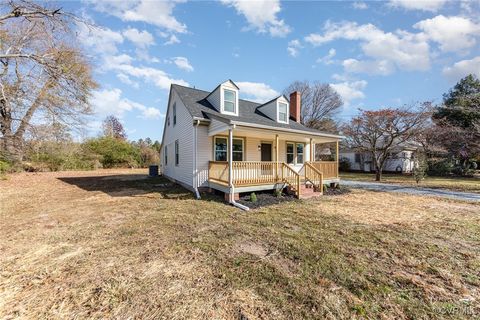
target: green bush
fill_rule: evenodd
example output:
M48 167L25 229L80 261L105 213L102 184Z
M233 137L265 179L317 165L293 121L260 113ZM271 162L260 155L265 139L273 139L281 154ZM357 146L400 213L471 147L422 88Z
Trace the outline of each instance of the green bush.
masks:
M339 160L339 170L343 172L347 172L350 171L351 167L351 164L349 159L344 157L341 157Z
M141 162L140 152L138 148L135 147L127 141L110 137L102 137L100 138L90 139L83 144L83 148L86 154L93 154L98 155L98 159L104 168L123 167L138 167Z
M431 176L446 176L451 175L454 168L454 164L452 160L448 159L430 159L427 164L428 168L427 174Z
M10 171L11 167L11 164L8 162L0 159L0 174L4 174Z
M253 203L257 202L257 200L258 200L256 195L253 191L253 193L251 193L250 197L250 201Z

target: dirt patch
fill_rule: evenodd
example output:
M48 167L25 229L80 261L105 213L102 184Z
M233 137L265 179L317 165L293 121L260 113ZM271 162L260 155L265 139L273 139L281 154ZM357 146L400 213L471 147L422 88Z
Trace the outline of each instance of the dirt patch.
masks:
M269 252L265 247L257 243L251 242L245 242L238 244L237 249L238 250L244 253L246 253L262 258L266 257Z
M329 188L325 190L324 191L323 195L326 196L334 196L347 194L351 192L351 191L349 188L341 186L334 188Z

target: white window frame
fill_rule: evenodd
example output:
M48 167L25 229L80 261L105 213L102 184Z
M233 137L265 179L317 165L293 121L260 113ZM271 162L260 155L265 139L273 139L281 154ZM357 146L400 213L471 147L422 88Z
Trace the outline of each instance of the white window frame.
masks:
M280 101L277 101L277 122L281 123L285 123L288 124L289 122L289 115L288 104L284 102ZM281 115L280 108L281 104L284 105L285 105L285 118L286 120L284 121L280 119L280 113Z
M221 97L222 113L227 114L238 116L238 91L228 88L222 88L221 93ZM234 93L234 101L230 101L230 100L227 102L233 102L234 104L234 111L227 111L225 108L225 91L229 91Z
M229 140L227 136L214 136L213 151L213 157L214 161L219 161L217 160L216 159L216 143L217 139L226 139L227 148L226 153L227 153L226 157L226 161L230 160L228 158L230 153L230 149ZM246 153L245 146L245 138L241 137L233 137L233 140L241 140L242 142L242 149L241 153L242 155L242 160L234 160L237 161L245 161L245 151ZM232 149L232 154L235 153L239 153L239 151L233 151Z
M298 165L306 163L305 162L305 152L306 144L302 142L293 142L290 141L286 142L285 156L286 158L285 159L288 165L289 164ZM297 145L303 145L303 153L301 153L303 157L303 162L298 162L298 158ZM288 163L288 154L292 154L288 152L288 145L293 145L293 162L292 163Z

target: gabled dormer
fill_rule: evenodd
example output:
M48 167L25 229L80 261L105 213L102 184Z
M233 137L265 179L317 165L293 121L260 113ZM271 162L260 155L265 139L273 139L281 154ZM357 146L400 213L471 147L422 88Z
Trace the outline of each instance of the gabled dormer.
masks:
M265 115L274 121L280 123L289 124L289 100L283 95L282 95L256 108Z
M239 87L231 80L227 80L212 91L206 98L215 109L222 114L238 116L239 112Z

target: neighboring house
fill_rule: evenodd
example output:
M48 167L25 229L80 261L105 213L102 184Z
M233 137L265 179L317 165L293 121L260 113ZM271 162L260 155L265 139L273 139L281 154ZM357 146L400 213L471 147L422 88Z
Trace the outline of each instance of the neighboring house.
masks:
M299 197L316 191L320 194L324 183L338 183L338 160L315 162L310 155L315 154L315 144L335 142L337 146L341 136L325 133L303 126L300 122L300 95L297 91L290 95L290 100L283 95L262 104L240 99L238 86L229 79L210 92L173 84L170 90L161 150L161 169L164 176L197 193L199 188L209 188L224 192L228 201L234 204L239 193L288 187Z
M412 172L415 166L415 162L414 153L421 147L416 143L403 143L391 151L384 165L383 172L410 173ZM348 159L351 171L375 172L375 166L369 153L365 152L357 152L351 149L342 149L340 152L340 158Z

